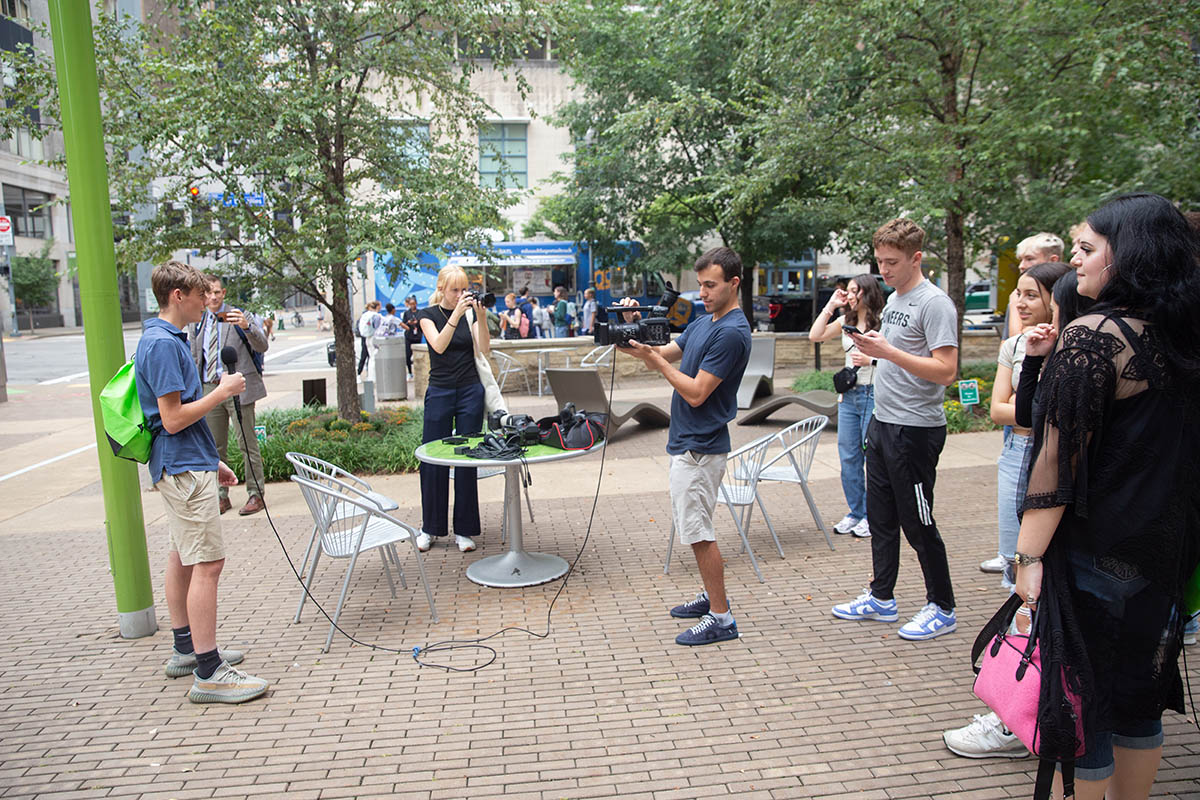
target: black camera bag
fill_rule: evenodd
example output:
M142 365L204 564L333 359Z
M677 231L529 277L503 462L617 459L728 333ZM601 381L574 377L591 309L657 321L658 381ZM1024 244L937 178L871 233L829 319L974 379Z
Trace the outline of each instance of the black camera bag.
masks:
M590 448L603 440L607 419L604 413L581 411L569 414L563 413L538 420L538 426L541 432L541 444L554 448L566 450L581 450Z

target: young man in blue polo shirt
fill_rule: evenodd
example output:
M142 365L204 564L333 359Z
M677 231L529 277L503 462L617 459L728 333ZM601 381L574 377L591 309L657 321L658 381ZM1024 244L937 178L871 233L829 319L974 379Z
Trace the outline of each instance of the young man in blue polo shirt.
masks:
M241 703L265 694L268 683L233 667L244 659L240 651L218 651L216 636L217 588L225 557L219 513L218 484L231 485L238 481L228 466L219 461L215 441L204 418L211 409L244 391L246 381L241 373L224 373L217 387L205 396L188 344L186 326L202 321L208 284L198 269L171 260L153 269L150 283L161 310L157 317L146 321L135 355L135 373L140 404L154 436L148 468L166 508L170 543L165 589L174 636L174 651L164 670L169 677L195 676L187 697L195 703Z
M676 643L690 646L710 644L739 637L725 589L723 564L711 521L731 445L727 424L737 415L736 394L751 351L751 329L738 303L743 264L736 252L721 246L705 253L694 263L707 315L696 318L672 344L654 347L633 341L627 351L664 376L674 388L667 451L671 456L669 483L674 524L682 543L690 545L696 558L704 588L694 599L670 610L672 617L699 619L697 624L677 636ZM636 319L638 314L625 314L626 319ZM678 370L671 363L681 361ZM622 304L633 304L628 297Z

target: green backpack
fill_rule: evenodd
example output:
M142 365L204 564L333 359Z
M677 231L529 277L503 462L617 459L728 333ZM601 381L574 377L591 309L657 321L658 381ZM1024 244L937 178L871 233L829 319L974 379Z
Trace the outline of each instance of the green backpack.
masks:
M139 401L135 376L134 358L130 358L118 371L102 390L99 399L104 429L115 456L146 464L150 456L153 436Z

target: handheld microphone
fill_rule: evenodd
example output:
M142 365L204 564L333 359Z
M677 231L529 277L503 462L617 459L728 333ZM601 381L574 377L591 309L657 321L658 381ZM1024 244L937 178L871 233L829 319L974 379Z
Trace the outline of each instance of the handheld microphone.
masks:
M237 372L236 365L237 357L237 353L234 347L227 345L220 351L220 358L224 366L226 373L232 374ZM240 431L242 427L242 412L238 395L234 395L233 400Z

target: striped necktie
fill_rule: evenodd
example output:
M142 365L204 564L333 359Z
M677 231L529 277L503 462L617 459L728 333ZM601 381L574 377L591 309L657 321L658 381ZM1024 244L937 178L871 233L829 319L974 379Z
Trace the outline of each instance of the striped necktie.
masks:
M205 362L206 366L205 381L209 383L216 383L218 378L220 343L218 320L215 315L209 312L208 339L206 349Z

